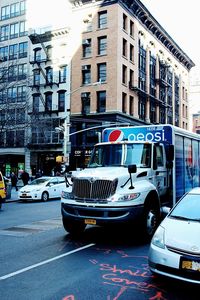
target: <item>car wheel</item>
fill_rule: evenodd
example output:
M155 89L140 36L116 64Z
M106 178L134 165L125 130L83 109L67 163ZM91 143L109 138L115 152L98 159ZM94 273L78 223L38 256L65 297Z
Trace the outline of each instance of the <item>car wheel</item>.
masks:
M63 222L64 229L69 233L73 235L76 235L81 233L85 230L86 226L86 224L83 224L85 223L79 221L75 221L68 219L63 218L62 220Z
M42 201L44 201L45 202L49 200L49 196L48 191L47 193L46 191L42 193L42 198L41 196Z
M150 201L145 205L144 209L143 224L144 228L144 232L145 236L147 239L151 239L154 233L160 222L160 211L158 205L154 204L155 203L150 203Z

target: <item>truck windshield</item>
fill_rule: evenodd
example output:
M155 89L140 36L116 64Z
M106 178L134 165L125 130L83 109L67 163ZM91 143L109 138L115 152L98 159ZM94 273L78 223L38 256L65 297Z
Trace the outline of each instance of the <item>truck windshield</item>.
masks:
M99 145L95 146L89 163L88 167L99 167L116 166L126 166L134 164L138 167L142 167L146 168L151 166L151 144L134 143L126 144L109 144Z

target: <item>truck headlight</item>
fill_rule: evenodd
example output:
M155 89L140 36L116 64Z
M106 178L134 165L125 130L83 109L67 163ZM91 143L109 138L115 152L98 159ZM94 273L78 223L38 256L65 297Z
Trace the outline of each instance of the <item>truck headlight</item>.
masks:
M159 226L156 231L153 237L151 242L153 245L163 249L165 248L165 245L164 241L165 237L165 229L161 226Z
M70 192L68 192L62 191L61 196L63 199L74 199L74 197L72 193Z
M122 196L115 200L118 202L121 202L134 200L138 198L140 195L140 193L130 193L132 194L127 194Z

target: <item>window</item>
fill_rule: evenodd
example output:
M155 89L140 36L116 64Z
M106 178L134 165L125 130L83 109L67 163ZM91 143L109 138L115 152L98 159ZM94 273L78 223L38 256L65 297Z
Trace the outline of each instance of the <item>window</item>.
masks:
M139 88L144 91L146 91L146 51L140 44L139 51Z
M106 55L107 51L107 37L105 36L101 36L103 37L98 37L98 55Z
M40 85L40 70L39 69L35 69L33 72L33 85L36 86Z
M18 66L18 80L21 80L26 79L27 75L27 64L21 64L19 65Z
M40 62L41 60L41 48L36 48L38 49L34 49L34 59L36 62Z
M34 113L38 113L39 111L40 96L38 95L33 95L33 111Z
M11 24L10 27L10 39L17 38L19 35L19 23L13 23L15 24Z
M133 62L134 62L134 47L131 43L130 45L130 61Z
M7 61L8 59L8 46L4 46L6 47L0 47L0 62Z
M131 19L130 22L130 36L134 37L134 23Z
M129 102L129 112L132 117L134 114L134 99L131 95L130 97Z
M25 20L24 22L23 20L21 23L20 21L19 30L19 35L20 37L23 36L27 35L26 24Z
M91 39L84 39L82 42L82 50L83 56L84 58L91 57L91 53L92 49L91 44Z
M17 97L17 88L15 87L11 87L7 89L7 95L9 104L10 103L14 103L16 101Z
M122 111L123 113L127 113L127 94L126 93L122 93Z
M58 109L60 112L64 112L65 110L65 91L59 91L58 94Z
M15 66L9 66L8 71L8 81L10 82L15 81L17 80L18 70L18 66L14 65Z
M98 28L101 29L106 28L107 26L107 11L102 11L98 13Z
M13 147L14 143L14 131L7 131L6 134L6 146L9 147Z
M7 81L8 77L8 71L6 67L2 67L4 68L0 68L0 83L5 82Z
M151 102L153 103L150 103L150 122L152 123L156 123L156 107L155 103Z
M134 87L134 71L130 69L130 74L129 83L129 87L132 88Z
M10 45L9 48L9 60L17 59L18 53L18 44L13 44L15 45Z
M97 111L98 113L105 112L106 110L106 91L100 91L98 92L97 93Z
M20 15L21 15L25 14L26 8L26 1L21 1L20 4Z
M3 6L1 9L1 20L5 20L9 18L10 16L10 8L8 4L7 6Z
M17 130L16 133L16 147L23 147L24 145L25 138L25 134L24 130Z
M127 67L124 65L122 65L122 82L123 84L127 84Z
M25 121L25 109L21 108L17 108L16 111L16 117L15 115L16 119L16 123L19 124L23 124Z
M124 13L123 15L123 28L126 32L127 30L127 17Z
M139 96L138 112L139 117L141 120L145 120L146 112L146 101L145 97L141 96Z
M89 114L90 112L90 93L88 92L84 92L86 93L81 93L82 107L82 114Z
M127 57L127 40L123 38L123 43L122 41L123 45L123 56L126 57Z
M164 164L163 157L163 150L162 146L156 146L155 151L156 149L156 158L158 167L161 166L165 165Z
M10 15L11 19L13 17L15 17L20 15L20 7L19 2L18 2L11 4L10 9Z
M82 84L90 84L91 82L91 66L89 65L85 65L83 66L82 67Z
M59 75L59 82L62 83L66 82L67 72L67 66L64 66L60 68Z
M106 82L107 78L107 76L106 63L102 63L97 65L98 71L97 70L98 74L98 82Z
M23 58L27 57L28 45L28 43L26 42L21 42L23 43L19 43L19 56L17 57L22 58Z
M9 36L9 25L3 25L5 26L1 26L0 31L0 40L3 41L8 40Z
M45 92L45 111L51 111L52 109L52 93L47 92L46 94Z
M48 85L53 83L53 69L51 67L47 67L49 68L46 68L46 84Z
M17 89L17 101L20 102L26 101L26 86L18 86Z

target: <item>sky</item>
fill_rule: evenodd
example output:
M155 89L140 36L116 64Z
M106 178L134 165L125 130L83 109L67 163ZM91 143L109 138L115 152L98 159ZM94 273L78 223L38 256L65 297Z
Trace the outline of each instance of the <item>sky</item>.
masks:
M200 111L200 104L199 106L200 98L200 12L200 0L190 0L189 2L180 0L140 0L149 11L152 15L160 24L178 45L189 57L193 61L196 66L191 69L190 74L191 82L189 94L189 102L190 128L192 121L192 114Z

